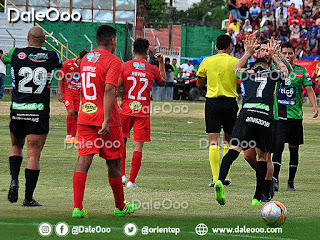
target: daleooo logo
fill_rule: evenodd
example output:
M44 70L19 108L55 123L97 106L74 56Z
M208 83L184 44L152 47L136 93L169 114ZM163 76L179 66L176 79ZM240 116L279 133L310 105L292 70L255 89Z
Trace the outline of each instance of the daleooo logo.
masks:
M31 8L31 13L30 11L26 12L21 12L20 14L20 11L14 8L8 8L8 20L10 23L14 23L19 21L20 19L24 22L33 22L36 20L42 22L40 21L48 20L52 22L58 21L62 21L66 22L70 21L79 22L81 21L81 16L80 12L72 12L71 14L68 12L62 12L60 13L58 9L54 8L49 8L46 13L42 12L36 12L34 8Z

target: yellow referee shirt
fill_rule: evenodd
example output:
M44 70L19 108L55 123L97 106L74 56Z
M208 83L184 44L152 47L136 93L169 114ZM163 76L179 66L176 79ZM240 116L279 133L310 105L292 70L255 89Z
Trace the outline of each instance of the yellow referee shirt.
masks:
M197 74L200 77L207 78L207 92L206 97L210 98L225 97L230 97L234 98L238 96L237 91L237 79L233 71L235 64L240 60L225 53L221 54L219 54L205 58L199 67Z

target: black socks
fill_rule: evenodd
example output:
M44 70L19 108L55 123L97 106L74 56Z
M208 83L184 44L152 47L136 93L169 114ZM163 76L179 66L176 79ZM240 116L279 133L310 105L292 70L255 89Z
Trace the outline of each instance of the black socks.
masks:
M225 179L232 164L237 158L239 155L241 153L233 149L229 149L228 153L223 157L222 162L220 167L219 178L223 183Z
M25 193L25 199L29 201L29 203L32 199L33 193L36 187L40 170L37 170L25 169L25 175L26 181L25 188L26 186Z
M9 158L10 174L12 178L12 180L18 180L20 169L22 161L23 158L20 156L10 156Z
M292 148L289 147L290 155L289 172L289 182L293 182L297 171L298 165L298 155L299 149L298 147Z
M256 178L256 189L255 193L254 198L260 201L261 199L261 194L265 184L265 179L267 171L267 162L262 161L258 161L257 163Z

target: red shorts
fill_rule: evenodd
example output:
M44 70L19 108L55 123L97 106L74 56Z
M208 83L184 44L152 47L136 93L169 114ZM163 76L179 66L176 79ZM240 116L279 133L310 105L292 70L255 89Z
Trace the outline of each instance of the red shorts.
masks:
M122 130L121 126L110 127L108 135L99 135L98 132L102 127L78 124L78 157L93 154L99 154L100 157L106 160L111 160L121 158L122 150L123 146L123 139Z
M120 114L122 122L123 136L126 138L130 138L130 132L133 127L133 136L134 136L133 140L139 142L150 142L151 140L150 138L151 134L150 117L139 117L121 114Z
M79 112L80 102L80 93L78 92L74 92L68 91L64 93L64 103L67 110L74 108L75 110L75 112Z

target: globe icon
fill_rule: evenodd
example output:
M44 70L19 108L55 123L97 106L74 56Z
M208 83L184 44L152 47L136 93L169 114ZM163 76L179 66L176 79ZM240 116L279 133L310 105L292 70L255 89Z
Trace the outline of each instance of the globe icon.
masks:
M207 234L208 230L208 228L206 224L202 223L201 223L197 225L195 229L195 231L198 235L203 236Z

